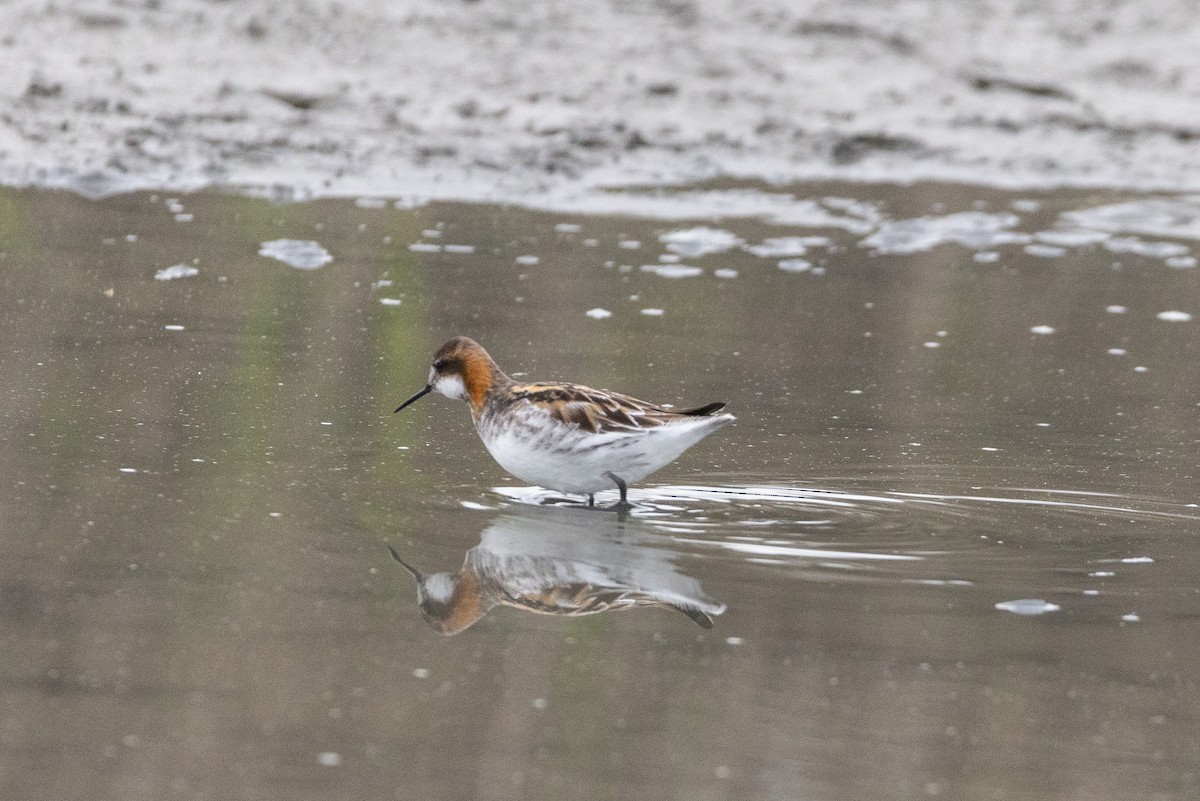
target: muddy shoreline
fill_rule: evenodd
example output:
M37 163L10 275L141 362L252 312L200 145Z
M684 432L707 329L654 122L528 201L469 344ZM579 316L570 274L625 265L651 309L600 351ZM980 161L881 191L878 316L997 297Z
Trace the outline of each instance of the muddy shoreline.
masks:
M950 181L986 186L1040 188L1093 186L1190 192L1200 190L1200 75L1186 69L1200 45L1200 20L1187 2L1090 9L1059 0L1017 10L1007 4L941 1L857 5L769 0L700 3L681 0L554 5L498 1L383 4L365 2L114 2L70 4L17 3L0 6L0 67L10 79L0 91L0 184L69 188L95 197L138 189L226 188L291 200L328 196L482 200L562 207L592 207L611 187L687 185L727 176L783 184L814 179L887 182ZM726 192L720 200L698 200L700 213L737 213L742 201Z

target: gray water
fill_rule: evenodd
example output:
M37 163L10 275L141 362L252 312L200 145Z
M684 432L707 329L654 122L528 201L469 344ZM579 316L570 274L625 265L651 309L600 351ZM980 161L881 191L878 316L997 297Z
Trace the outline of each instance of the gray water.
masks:
M658 220L550 215L501 206L333 201L291 205L220 195L126 195L93 202L67 193L5 190L0 196L0 519L5 557L0 571L0 797L18 799L1031 799L1194 799L1200 791L1198 393L1200 204L1189 198L1073 193L1011 195L968 187L797 186L787 220ZM461 405L434 395L395 416L390 410L424 384L432 351L454 333L478 338L509 373L609 387L664 403L727 401L739 419L633 489L627 517L518 483L487 458ZM481 607L457 636L443 636L423 618L413 578L388 555L388 545L417 570L510 603ZM583 617L529 613L519 599L569 597L584 587L621 586L649 605Z

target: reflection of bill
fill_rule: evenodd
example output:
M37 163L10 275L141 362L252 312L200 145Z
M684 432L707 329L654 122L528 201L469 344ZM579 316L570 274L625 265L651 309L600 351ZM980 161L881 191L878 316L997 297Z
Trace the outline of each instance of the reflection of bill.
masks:
M423 616L434 629L449 636L465 630L499 604L542 614L575 616L640 607L666 607L678 610L704 628L712 628L712 617L723 613L726 607L705 595L698 581L676 571L668 551L649 544L659 538L638 529L634 521L622 522L591 514L546 509L535 515L504 515L496 518L482 534L480 543L468 551L459 572L424 574L405 562L390 545L391 555L418 581L418 601Z

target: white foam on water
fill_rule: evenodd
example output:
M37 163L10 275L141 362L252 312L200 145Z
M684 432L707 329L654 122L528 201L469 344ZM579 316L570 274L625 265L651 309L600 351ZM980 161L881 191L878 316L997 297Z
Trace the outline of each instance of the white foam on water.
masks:
M1114 233L1130 233L1181 239L1200 240L1200 195L1170 199L1145 199L1101 206L1089 209L1066 212L1061 215L1062 219L1075 226Z
M1103 243L1103 247L1111 252L1122 253L1129 253L1154 258L1163 258L1184 256L1190 251L1187 247L1176 243L1164 242L1148 242L1135 237L1110 238Z
M1041 599L1019 599L1011 601L996 603L995 608L999 610L1025 616L1034 616L1059 611L1061 606Z
M1066 229L1037 232L1034 237L1038 242L1065 247L1078 247L1097 244L1110 238L1111 234L1100 231L1080 229Z
M1057 331L1054 327L1047 325L1038 325L1030 328L1031 333L1042 335L1048 335L1053 334Z
M613 315L611 311L598 307L586 311L585 314L589 318L598 320L610 318Z
M778 237L767 239L756 245L743 248L754 255L765 258L778 257L801 256L807 253L810 237Z
M792 273L801 273L811 270L813 265L807 260L796 258L780 260L777 265L780 270Z
M743 240L728 230L700 226L695 228L676 230L660 235L659 240L664 243L669 251L691 259L714 253L726 252L743 244Z
M1014 214L993 214L981 212L962 212L938 217L928 217L882 222L876 231L863 239L859 245L872 248L883 254L900 255L927 251L941 245L955 243L974 250L988 249L1000 244L1026 244L1033 238L1028 234L1011 231L1020 221Z
M162 281L168 281L198 275L199 271L196 267L183 264L177 264L157 271L154 276L155 280Z
M1034 243L1025 246L1024 250L1027 254L1044 258L1054 258L1064 256L1068 252L1066 248L1054 245Z
M693 277L701 275L704 271L698 267L688 265L676 264L655 264L653 265L642 265L640 269L644 272L653 273L661 277L675 279Z
M1187 322L1192 320L1193 316L1189 313L1176 310L1169 310L1161 312L1156 315L1157 319L1170 322Z
M325 248L317 242L309 240L280 239L261 243L259 251L259 255L275 259L295 268L305 270L316 270L334 259Z

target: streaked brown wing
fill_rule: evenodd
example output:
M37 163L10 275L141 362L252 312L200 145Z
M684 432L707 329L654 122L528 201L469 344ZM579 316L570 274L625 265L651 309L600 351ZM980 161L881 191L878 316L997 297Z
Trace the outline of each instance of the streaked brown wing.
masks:
M582 430L592 433L611 431L633 431L661 425L680 416L678 413L632 397L573 384L529 384L512 387L512 395L547 410L556 420L579 426Z
M599 588L589 584L581 583L563 585L546 589L540 593L516 596L505 594L501 596L500 603L538 613L562 616L578 616L637 607L665 607L677 610L705 629L713 629L713 620L707 613L700 609L670 602L646 593L626 588Z

